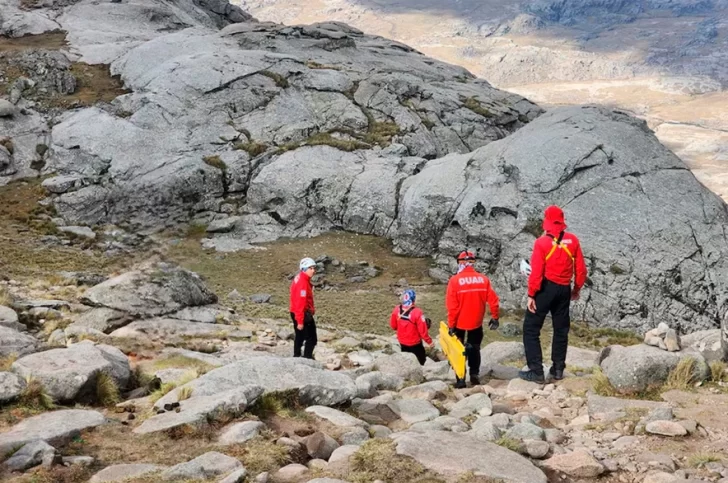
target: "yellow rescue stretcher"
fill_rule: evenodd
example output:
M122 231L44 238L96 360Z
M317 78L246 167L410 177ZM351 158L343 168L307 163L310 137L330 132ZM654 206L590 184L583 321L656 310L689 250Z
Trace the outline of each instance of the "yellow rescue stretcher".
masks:
M440 324L439 340L442 350L447 357L450 365L453 368L458 379L464 379L466 372L466 351L461 341L453 335L449 335L449 329L447 324L442 320Z

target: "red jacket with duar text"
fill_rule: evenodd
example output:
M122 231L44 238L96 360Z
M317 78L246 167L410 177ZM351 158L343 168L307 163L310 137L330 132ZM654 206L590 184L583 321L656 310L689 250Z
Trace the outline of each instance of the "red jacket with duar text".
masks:
M412 346L419 344L423 340L428 344L432 345L432 340L429 335L425 317L421 309L414 307L409 310L399 305L394 308L390 318L390 325L392 329L397 331L397 338L401 345Z
M313 294L313 289L310 277L304 272L299 272L294 278L290 288L290 300L289 309L294 315L296 321L299 325L304 323L305 312L309 312L312 316L315 313Z
M534 297L539 292L545 279L560 285L569 285L574 278L574 292L578 293L586 282L587 270L579 240L574 234L565 231L560 246L554 246L559 234L547 234L540 237L535 241L531 261L531 273L528 280L528 297ZM550 252L550 258L546 259Z
M482 326L486 308L486 304L490 306L491 318L499 319L499 299L488 278L484 275L474 270L473 266L468 266L449 280L447 289L446 302L448 317L448 327L466 330L473 330Z

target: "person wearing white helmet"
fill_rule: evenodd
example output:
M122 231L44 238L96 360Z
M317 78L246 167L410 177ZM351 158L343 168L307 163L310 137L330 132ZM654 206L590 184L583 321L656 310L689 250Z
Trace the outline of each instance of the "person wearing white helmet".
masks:
M316 271L316 262L308 257L301 260L299 266L299 272L294 278L290 290L290 303L289 308L294 327L294 357L301 357L303 347L303 357L313 359L313 352L317 342L317 332L314 318L315 310L311 280Z

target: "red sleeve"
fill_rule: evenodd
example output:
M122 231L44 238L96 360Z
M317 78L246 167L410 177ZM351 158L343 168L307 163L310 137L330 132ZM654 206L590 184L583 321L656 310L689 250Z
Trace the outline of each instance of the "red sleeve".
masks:
M493 287L489 281L488 285L489 285L487 293L487 302L490 308L491 317L495 319L499 319L499 298Z
M313 288L310 279L307 279L305 285L306 285L307 293L307 301L308 309L311 315L315 315L315 309L313 293Z
M586 281L587 274L587 270L581 247L579 242L575 253L575 285L574 290L578 293L584 285Z
M419 316L416 321L420 337L428 344L432 345L432 340L428 333L428 329L426 323L424 314L420 310Z
M291 312L293 312L296 321L299 325L304 323L304 319L305 311L308 300L308 290L304 281L300 275L297 275L294 279L291 289Z
M395 307L391 315L390 320L390 326L395 332L398 328L398 318L397 314L398 310L398 307Z
M452 277L449 281L447 289L446 300L446 304L448 316L448 324L449 328L454 328L456 325L460 310L460 304L457 293L456 285L455 281L456 277Z
M528 280L528 297L535 297L536 293L540 290L543 281L545 266L545 254L539 239L537 239L534 244L532 256L530 264L531 266L531 273Z

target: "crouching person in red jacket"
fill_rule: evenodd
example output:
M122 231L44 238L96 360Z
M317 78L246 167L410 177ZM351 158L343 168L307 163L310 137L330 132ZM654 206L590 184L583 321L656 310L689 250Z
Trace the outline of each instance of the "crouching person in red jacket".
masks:
M432 340L428 333L429 324L429 320L424 317L423 313L419 308L415 307L415 301L416 295L414 290L408 289L403 294L401 300L401 304L396 306L393 311L390 320L390 327L397 332L397 336L402 352L409 352L415 354L420 364L424 365L426 361L426 353L422 341L432 347Z
M299 265L300 271L294 278L290 288L290 314L293 322L295 335L294 342L294 357L301 357L301 350L303 346L303 357L313 359L313 352L317 342L317 335L315 321L313 317L315 313L313 294L313 289L310 278L315 274L316 264L312 258L303 258Z

